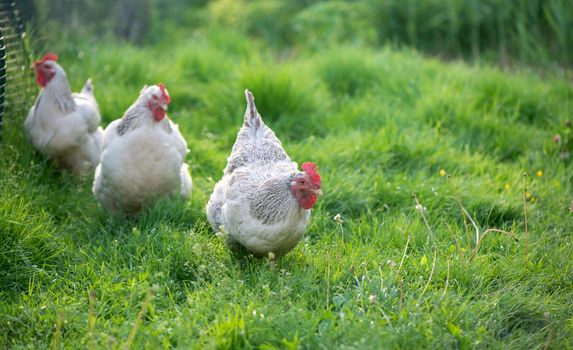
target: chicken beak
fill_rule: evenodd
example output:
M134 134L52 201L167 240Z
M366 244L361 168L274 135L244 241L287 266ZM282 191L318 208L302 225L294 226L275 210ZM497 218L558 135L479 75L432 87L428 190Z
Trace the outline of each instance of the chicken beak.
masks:
M168 109L168 105L166 104L160 104L160 108L165 111L169 110Z
M313 193L318 196L322 196L323 194L322 190L320 187L319 189L313 190Z

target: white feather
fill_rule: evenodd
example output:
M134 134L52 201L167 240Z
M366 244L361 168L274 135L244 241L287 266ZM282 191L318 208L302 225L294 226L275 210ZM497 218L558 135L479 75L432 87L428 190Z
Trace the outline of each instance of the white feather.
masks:
M93 87L90 94L82 93L71 93L65 72L57 63L53 62L55 72L54 76L40 92L35 104L30 110L24 124L27 135L34 147L42 153L55 160L61 165L70 169L76 174L86 175L98 164L102 146L103 130L99 125L101 119L97 103L93 94Z
M257 256L265 256L271 252L278 256L282 255L294 248L304 234L311 210L304 210L292 195L290 189L290 181L299 173L297 164L291 161L273 131L264 124L254 105L254 100L251 94L247 91L248 106L245 115L245 122L238 134L222 178L216 185L206 208L208 219L215 231L225 231L230 248L241 246Z
M158 198L167 195L177 195L188 200L192 185L191 177L188 172L188 165L184 163L185 157L188 152L187 145L175 124L171 122L167 116L159 122L155 121L146 103L150 91L157 87L153 86L148 88L128 110L122 119L115 120L106 129L104 133L103 150L100 164L97 169L93 187L93 191L101 206L114 213L130 213L138 211ZM132 118L129 122L129 126L120 132L120 125L127 117Z

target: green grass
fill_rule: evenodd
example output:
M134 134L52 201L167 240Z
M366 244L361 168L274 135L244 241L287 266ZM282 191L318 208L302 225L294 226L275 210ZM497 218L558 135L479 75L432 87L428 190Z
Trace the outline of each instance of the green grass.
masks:
M37 27L45 29L42 34L61 41L63 32L96 34L102 37L113 33L121 35L124 39L139 43L149 40L161 42L170 37L173 31L203 29L212 25L221 25L260 39L277 49L282 50L301 46L311 50L320 50L333 45L394 45L400 47L414 47L421 51L447 58L465 58L480 62L494 62L512 66L515 62L527 62L547 70L559 71L559 66L573 67L573 37L570 33L573 26L573 2L566 0L328 0L202 0L189 3L183 0L161 1L142 0L136 10L128 11L114 0L78 0L70 2L34 0Z
M0 348L123 348L131 342L131 348L406 348L573 348L573 218L569 208L573 195L573 169L570 159L562 160L552 136L570 134L565 121L573 117L573 87L564 79L551 76L540 77L522 68L508 73L488 66L469 66L459 62L443 63L408 50L372 49L356 46L316 51L302 49L286 54L237 33L214 28L153 46L139 47L115 43L53 44L75 90L91 75L105 125L121 115L134 100L143 84L164 81L172 97L171 115L188 141L194 188L189 204L167 199L132 219L109 218L90 194L91 179L80 180L55 169L25 141L21 128L26 109L7 111L0 152ZM210 230L203 210L212 188L221 175L245 108L243 89L253 90L259 109L295 161L317 161L322 175L325 194L314 211L304 240L272 268L266 260L234 256ZM491 227L513 232L519 241L500 233L489 233L476 250L475 229L468 220L467 234L457 197L482 232ZM417 211L413 192L426 210ZM524 207L523 182L529 195ZM526 236L524 209L528 216ZM343 222L332 219L340 213Z

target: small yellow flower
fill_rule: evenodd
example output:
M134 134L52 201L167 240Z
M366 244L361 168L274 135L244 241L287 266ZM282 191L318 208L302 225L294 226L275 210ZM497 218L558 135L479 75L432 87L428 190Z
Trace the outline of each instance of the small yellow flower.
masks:
M439 171L439 175L442 177L446 175L446 171L444 169L440 169Z
M536 199L535 197L532 197L530 201L531 203L535 203Z
M504 186L504 190L508 191L510 188L510 184L506 183Z
M526 191L525 193L525 197L528 199L530 199L532 196L530 192Z
M543 171L542 170L538 170L536 174L537 174L538 177L542 177L543 175Z

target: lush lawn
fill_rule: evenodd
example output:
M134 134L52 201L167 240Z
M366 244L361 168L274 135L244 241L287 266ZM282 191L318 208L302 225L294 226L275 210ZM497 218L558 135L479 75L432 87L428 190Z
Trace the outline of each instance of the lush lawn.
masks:
M91 194L91 179L79 180L56 170L25 141L21 128L25 111L6 114L0 153L0 348L114 348L129 345L133 348L191 347L200 348L420 348L573 348L573 215L569 209L573 195L573 168L571 159L560 159L561 147L573 154L573 134L565 121L573 118L573 85L564 79L537 75L519 67L508 73L494 68L442 62L407 51L345 47L329 50L276 50L230 31L213 29L143 48L111 43L54 46L75 90L91 75L106 126L132 103L143 84L164 82L172 95L171 118L178 123L188 142L194 187L190 204L168 199L131 220L114 219L104 213ZM318 162L325 194L314 211L307 233L297 248L272 266L265 260L233 256L207 225L204 208L215 182L219 179L244 114L244 88L254 91L258 108L294 160ZM518 240L499 232L486 231L489 227L512 232ZM478 248L473 221L483 239ZM560 146L553 141L554 134L561 134ZM413 192L424 209L418 210Z

